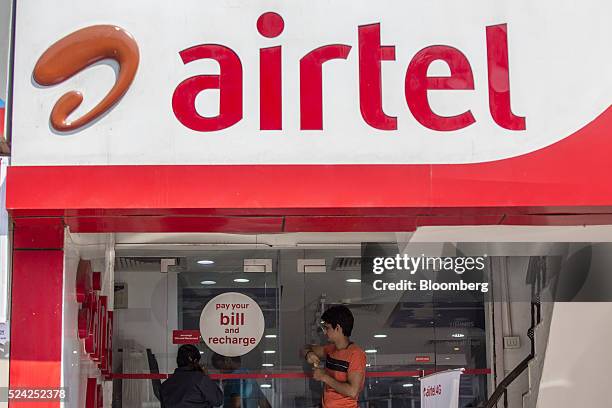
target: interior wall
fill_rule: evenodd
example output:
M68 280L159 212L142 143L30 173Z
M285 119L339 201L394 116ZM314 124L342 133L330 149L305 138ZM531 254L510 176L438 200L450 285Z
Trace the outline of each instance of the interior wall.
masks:
M126 309L121 308L114 311L115 327L115 342L113 346L114 350L123 349L124 353L131 349L142 351L146 348L150 348L157 358L160 372L165 373L173 371L175 364L174 360L178 346L172 345L172 331L177 329L177 311L176 272L161 273L158 265L136 271L116 270L115 275L115 283L127 283L128 297L128 304Z
M528 356L531 350L531 342L527 335L529 329L531 325L531 304L528 300L530 295L529 287L524 285L529 263L529 257L511 256L513 257L497 257L492 260L493 299L497 302L493 309L496 314L494 319L496 352L497 356L497 366L495 386L501 382L522 360ZM508 390L508 397L509 407L522 407L522 395L529 390L529 380L526 371L511 384ZM520 338L520 347L513 349L505 349L503 339L507 336L514 336ZM495 389L489 389L490 395Z

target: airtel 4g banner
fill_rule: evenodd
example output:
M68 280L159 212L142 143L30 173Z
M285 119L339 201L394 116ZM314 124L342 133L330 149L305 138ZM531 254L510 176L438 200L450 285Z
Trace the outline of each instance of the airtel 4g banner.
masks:
M456 369L433 374L422 378L421 381L421 408L457 408L459 405L460 379L463 369Z
M612 6L604 0L572 2L516 0L492 1L320 1L183 1L179 3L113 0L100 4L67 0L17 3L13 135L13 165L225 164L452 164L488 162L527 154L554 144L580 129L608 108L612 99L612 56L608 51L612 28L608 21Z

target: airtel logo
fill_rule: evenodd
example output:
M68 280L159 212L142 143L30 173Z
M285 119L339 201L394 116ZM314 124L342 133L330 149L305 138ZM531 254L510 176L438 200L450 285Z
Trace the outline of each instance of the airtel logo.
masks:
M83 95L77 91L71 91L65 94L56 102L51 113L50 121L53 128L59 131L72 131L88 124L106 112L126 93L134 78L139 64L139 51L135 40L129 33L121 28L110 25L96 25L79 30L61 39L51 46L38 60L33 71L33 78L39 85L50 86L63 82L82 70L104 59L114 59L119 64L119 72L115 84L104 98L90 111L74 121L68 121L68 116L83 102Z
M103 59L112 58L118 62L120 70L116 83L98 105L78 119L71 121L67 118L82 102L83 96L77 91L68 92L57 101L51 113L50 123L57 131L71 131L90 123L111 108L127 91L133 80L139 64L139 50L134 38L123 29L110 25L97 25L78 30L55 43L40 57L34 69L33 77L37 83L47 86L59 84L82 70ZM172 108L175 116L182 125L195 131L209 132L227 129L243 119L243 78L241 57L232 49L220 44L200 44L180 51L179 55L184 64L209 58L219 64L219 74L205 74L189 77L178 84L172 95ZM446 45L432 45L422 49L413 56L407 67L403 87L407 108L422 126L435 131L453 131L465 128L475 123L476 119L469 108L452 116L442 116L435 113L429 103L428 92L438 90L474 90L474 80L470 62L459 49ZM398 130L398 118L383 112L382 63L396 60L396 51L394 45L381 45L381 25L374 23L357 27L358 42L359 106L362 120L372 128L388 131ZM486 27L486 39L489 111L494 122L503 129L521 131L526 129L526 118L513 114L511 107L507 29L506 23ZM330 60L346 60L353 49L350 44L327 44L316 48L304 55L299 62L299 116L300 130L323 130L323 65ZM282 96L282 44L259 49L259 103L260 107L259 128L263 130L282 130L283 101ZM283 18L275 12L266 12L259 17L256 24L258 33L267 38L278 38L286 27ZM196 98L201 92L211 89L219 90L219 114L215 116L202 116L196 110ZM451 73L447 76L428 76L429 65L438 60L446 63Z

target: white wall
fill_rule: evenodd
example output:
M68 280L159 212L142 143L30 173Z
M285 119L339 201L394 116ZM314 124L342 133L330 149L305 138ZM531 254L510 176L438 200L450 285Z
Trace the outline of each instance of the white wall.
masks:
M537 402L537 408L602 407L610 405L610 369L612 365L612 354L609 350L612 336L612 326L609 319L612 314L612 302L609 302L612 291L612 280L610 272L612 261L612 244L608 243L592 245L589 269L571 268L564 272L579 277L583 275L587 277L575 298L581 301L565 302L555 302ZM576 280L570 275L567 280L573 289L580 283L580 279Z
M612 303L556 303L554 308L539 395L537 408L605 407L610 405L610 370L612 366L612 354L610 350L610 340L612 336L612 326L609 322L612 311Z

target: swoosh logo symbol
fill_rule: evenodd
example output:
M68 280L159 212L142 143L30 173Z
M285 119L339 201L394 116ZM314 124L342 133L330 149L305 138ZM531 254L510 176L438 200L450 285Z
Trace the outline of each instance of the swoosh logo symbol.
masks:
M100 102L91 110L79 118L72 121L68 120L68 116L83 102L83 95L77 91L70 91L61 96L52 109L50 120L52 126L56 131L64 132L76 130L90 123L106 112L126 93L134 78L139 64L139 51L138 46L132 35L122 28L112 25L96 25L81 29L66 36L55 43L44 52L36 63L33 73L34 81L43 86L53 86L61 83L93 64L105 59L113 59L119 64L119 71L115 84Z

